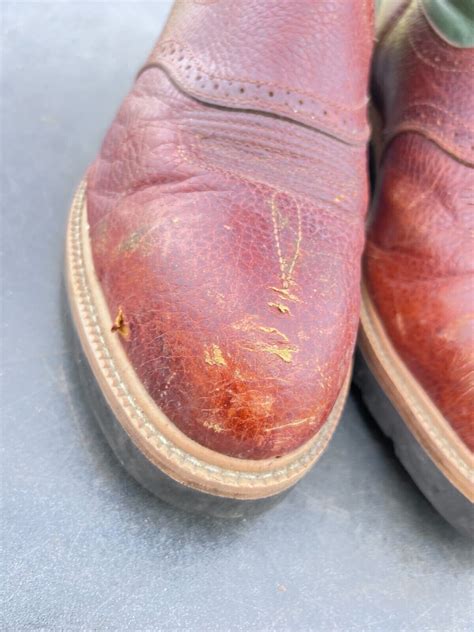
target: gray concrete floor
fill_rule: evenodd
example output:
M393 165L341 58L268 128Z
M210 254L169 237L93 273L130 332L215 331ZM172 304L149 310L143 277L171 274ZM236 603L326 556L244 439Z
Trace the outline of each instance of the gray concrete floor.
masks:
M169 2L19 2L2 4L2 245L2 356L3 485L4 595L4 630L298 630L467 631L473 619L472 545L454 532L431 508L399 465L388 445L353 393L332 444L317 466L276 508L252 520L229 523L187 515L158 501L133 481L117 463L87 408L77 381L62 289L63 238L67 211L74 188L93 156L113 115L162 26Z

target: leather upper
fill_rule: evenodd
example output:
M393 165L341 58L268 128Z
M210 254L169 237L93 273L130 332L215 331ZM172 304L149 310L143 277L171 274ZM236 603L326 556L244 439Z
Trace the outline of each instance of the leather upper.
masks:
M374 58L374 84L375 98L382 108L385 122L384 137L385 143L401 132L416 132L430 139L455 158L474 167L473 48L457 48L448 44L432 29L422 9L421 0L413 0L401 4L392 19L388 19Z
M366 157L366 90L371 41L372 12L369 4L267 0L201 1L178 3L161 38L114 121L87 178L88 221L96 271L110 309L112 323L135 370L154 400L182 431L205 446L232 456L256 459L282 455L304 443L320 429L333 406L349 370L358 321L360 265L367 194Z
M369 132L367 122L367 76L371 47L366 45L372 38L371 2L348 2L339 7L336 3L299 0L285 3L280 0L250 0L234 3L223 0L216 2L190 2L185 0L176 4L158 44L152 52L144 69L154 65L164 68L187 94L205 102L234 108L254 110L286 117L355 144L366 143ZM348 54L350 50L351 73L347 72ZM342 37L347 53L340 55Z
M369 232L365 263L366 277L370 292L389 335L402 358L469 448L474 449L474 173L473 168L474 112L472 87L474 83L474 50L454 48L440 38L431 28L417 2L407 2L389 24L375 52L374 65L375 92L385 125L384 145L374 205L373 223Z

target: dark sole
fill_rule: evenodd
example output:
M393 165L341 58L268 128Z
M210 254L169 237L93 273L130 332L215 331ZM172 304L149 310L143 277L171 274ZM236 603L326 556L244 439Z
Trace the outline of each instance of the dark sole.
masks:
M353 376L354 383L360 390L364 403L382 430L393 442L396 455L421 491L442 516L459 531L469 537L474 538L474 506L443 474L431 459L411 432L407 425L384 391L371 371L361 351L357 350Z

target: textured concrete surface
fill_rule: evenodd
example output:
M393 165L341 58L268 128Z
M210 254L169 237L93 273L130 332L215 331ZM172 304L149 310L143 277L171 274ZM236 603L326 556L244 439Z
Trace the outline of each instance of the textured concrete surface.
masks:
M113 2L3 3L1 33L4 50L2 62L2 287L4 298L1 320L2 352L2 481L4 500L2 519L4 550L3 614L5 630L294 630L467 631L473 619L472 545L455 533L428 505L393 456L392 450L353 395L330 449L307 478L273 510L255 519L230 523L189 516L159 502L130 479L116 461L93 420L77 381L62 290L63 235L71 194L95 152L109 122L163 23L169 3Z

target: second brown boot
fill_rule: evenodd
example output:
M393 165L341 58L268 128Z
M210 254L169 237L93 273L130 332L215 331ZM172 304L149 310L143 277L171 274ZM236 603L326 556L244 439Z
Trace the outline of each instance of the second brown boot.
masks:
M364 265L361 347L370 372L363 369L357 373L365 398L380 425L394 441L397 453L424 494L449 521L465 533L474 534L473 489L474 411L474 169L474 49L461 47L441 37L421 2L401 2L383 27L374 58L374 97L382 117L383 135L379 140L380 144L376 194Z

